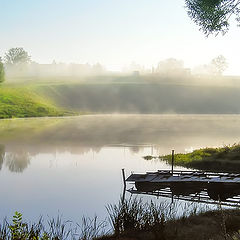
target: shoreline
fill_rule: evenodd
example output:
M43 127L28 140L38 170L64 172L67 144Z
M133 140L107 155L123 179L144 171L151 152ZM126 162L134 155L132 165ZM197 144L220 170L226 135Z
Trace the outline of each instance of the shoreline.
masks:
M211 147L207 147L193 150L192 152L188 153L179 153L174 155L174 165L203 171L222 172L240 172L240 143L236 143L232 145L225 145L221 147L217 147L215 148ZM171 155L167 155L163 156L159 156L157 157L149 156L144 157L146 160L157 159L155 158L165 161L171 165L172 157Z
M86 113L80 113L82 112L71 115L67 115L51 116L37 116L21 117L1 118L0 117L0 121L5 120L16 120L25 119L52 118L76 118L82 116L132 116L153 117L199 117L220 117L218 116L227 117L240 117L240 113L238 114L200 114L190 113L186 114L180 113L171 113L173 114L165 113L119 113L90 113L92 112Z

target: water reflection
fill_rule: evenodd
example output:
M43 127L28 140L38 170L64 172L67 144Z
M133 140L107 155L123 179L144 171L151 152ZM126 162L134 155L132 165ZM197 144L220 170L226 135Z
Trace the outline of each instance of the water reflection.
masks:
M59 212L69 219L79 222L79 217L83 215L92 216L96 214L103 219L106 215L105 206L110 203L117 202L122 191L122 182L121 169L125 167L127 176L132 171L138 172L155 171L159 169L169 169L169 165L164 162L154 161L145 161L142 157L148 155L160 155L169 154L172 148L179 152L183 152L187 149L207 146L211 147L239 142L240 130L240 116L204 115L199 116L193 115L99 115L95 116L84 116L69 118L51 118L4 120L0 120L0 185L2 197L0 201L1 216L12 216L15 210L22 212L29 219L43 215L55 216Z
M4 161L5 153L5 146L0 144L0 169L1 171L2 167Z
M178 152L185 152L186 149L193 149L206 146L211 147L220 146L224 144L231 144L239 142L240 130L240 115L128 115L92 115L69 118L46 118L34 119L0 120L0 170L4 161L10 171L21 172L29 166L32 158L40 154L51 154L68 152L72 154L83 155L90 152L99 153L101 149L107 146L115 146L123 148L127 148L134 154L140 153L142 148L146 146L151 146L150 156L154 152L158 155L169 154L170 149L174 149Z
M27 168L30 163L30 154L22 149L19 149L19 150L15 152L11 152L6 154L4 159L4 163L8 168L11 172L23 172L23 170Z
M132 191L132 189L131 188L129 192L141 194L139 193L145 193L151 195L155 195L161 196L161 193L165 192L166 194L169 190L169 194L171 194L178 197L185 196L189 196L189 200L191 200L191 197L198 197L200 202L202 197L206 197L206 193L207 193L210 199L218 201L218 200L225 201L230 198L236 197L240 195L240 193L239 184L213 183L214 184L190 183L192 184L186 183L172 183L169 187L169 185L160 184L146 183L142 183L136 182L135 185L137 191Z
M2 144L19 145L27 144L33 147L37 145L41 149L35 148L37 152L47 151L55 147L59 151L70 151L75 147L94 147L101 148L107 145L121 144L132 145L134 151L139 151L134 147L144 144L152 144L160 146L163 151L167 149L167 153L174 146L177 151L183 151L188 148L203 146L228 144L234 142L239 141L240 129L240 117L237 115L203 115L199 116L195 115L106 115L101 115L97 116L83 116L74 118L40 119L4 120L0 121L0 140Z

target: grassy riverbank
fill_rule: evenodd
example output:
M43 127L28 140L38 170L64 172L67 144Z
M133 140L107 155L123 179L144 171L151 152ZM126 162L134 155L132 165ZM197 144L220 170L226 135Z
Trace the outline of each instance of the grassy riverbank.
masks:
M224 210L219 206L218 210L205 211L194 207L194 205L182 207L181 215L177 214L176 209L180 208L179 204L172 205L164 203L157 204L152 202L148 203L144 203L141 199L131 199L123 202L121 201L117 204L107 206L110 221L99 221L96 217L92 219L84 218L77 225L70 221L65 221L60 218L50 219L46 222L42 219L36 223L30 223L26 222L21 214L16 212L12 220L8 222L6 220L0 224L0 239L27 240L31 239L48 240L52 239L57 240L63 239L84 240L88 240L92 239L99 240L174 240L187 240L191 239L200 240L239 240L240 236L239 232L240 226L240 209Z
M193 168L201 170L217 171L221 171L226 172L226 171L233 172L240 172L240 144L235 144L231 146L227 146L216 148L206 148L194 150L193 152L184 154L180 153L181 154L175 154L174 159L174 164L178 166L183 166L189 168ZM167 155L165 156L160 156L161 159L165 160L169 163L171 163L171 155Z
M35 92L30 88L26 87L7 87L3 86L5 87L0 87L0 119L7 118L12 118L33 117L56 116L72 115L75 114L71 111L65 110L59 107L52 101L40 95Z
M167 114L171 113L182 114L240 114L240 108L239 103L240 99L239 90L240 84L231 84L229 85L221 84L214 86L200 82L196 82L196 79L163 79L149 75L150 76L100 76L84 78L68 77L51 77L47 78L39 77L35 77L19 79L7 79L0 88L16 88L20 90L20 95L22 89L27 89L32 93L37 95L43 99L47 99L56 106L79 112L98 113L125 113L156 114Z

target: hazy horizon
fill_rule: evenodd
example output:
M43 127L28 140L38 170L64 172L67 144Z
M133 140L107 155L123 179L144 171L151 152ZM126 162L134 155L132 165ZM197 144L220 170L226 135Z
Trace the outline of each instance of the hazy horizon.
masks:
M184 1L169 1L139 0L115 2L108 0L97 1L99 0L81 1L71 0L67 2L62 0L47 0L30 2L26 0L20 1L15 0L11 1L3 1L1 5L3 10L0 19L2 23L0 45L0 57L11 47L22 47L28 51L34 61L41 63L63 62L70 63L74 62L82 64L86 63L93 64L100 63L105 66L108 70L119 71L133 62L149 68L157 65L160 61L171 57L184 60L186 68L193 68L199 65L206 64L215 57L221 54L225 56L229 65L225 75L240 75L238 60L239 51L236 47L240 36L240 29L233 23L227 35L223 35L205 37L195 24L190 20L184 7Z

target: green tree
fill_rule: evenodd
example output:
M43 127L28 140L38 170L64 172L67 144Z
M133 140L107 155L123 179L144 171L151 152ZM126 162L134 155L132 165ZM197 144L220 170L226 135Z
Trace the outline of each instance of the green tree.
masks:
M185 0L185 3L189 17L197 24L207 37L210 34L217 34L220 32L224 35L229 29L229 21L231 17L235 16L237 23L240 23L240 0Z
M4 60L7 65L20 65L29 63L31 61L31 57L28 55L27 51L26 51L22 48L10 48L5 54Z
M4 82L5 80L5 74L4 65L0 56L0 83Z

